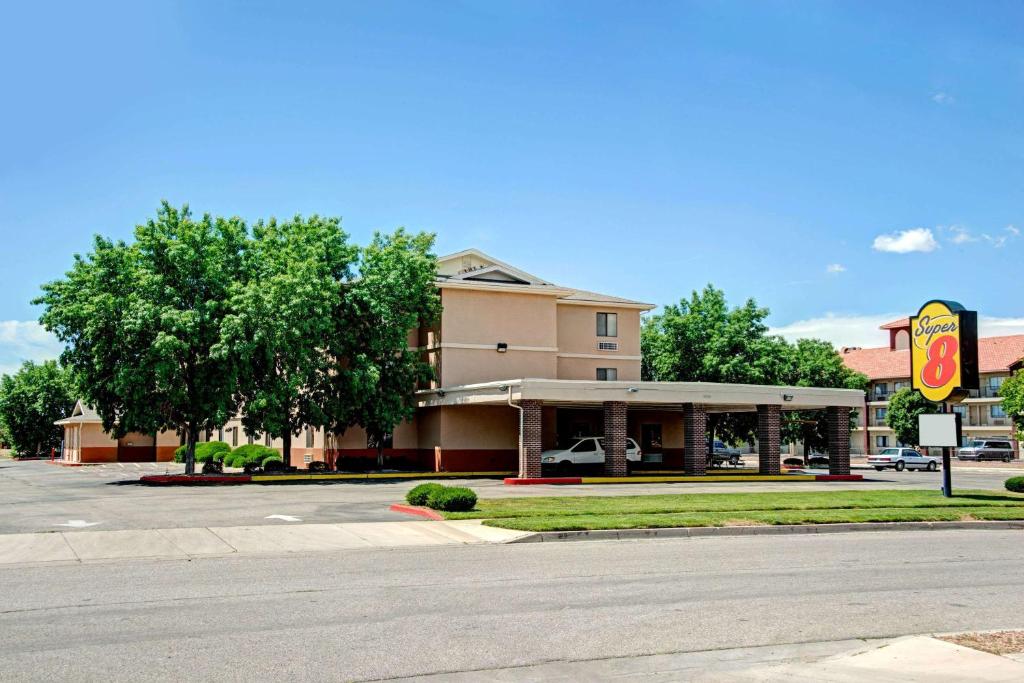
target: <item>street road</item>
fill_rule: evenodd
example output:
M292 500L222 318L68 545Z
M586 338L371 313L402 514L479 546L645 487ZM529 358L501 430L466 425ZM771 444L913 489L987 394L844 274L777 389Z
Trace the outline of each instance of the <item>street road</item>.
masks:
M789 643L892 636L909 633L1024 627L1024 535L1005 531L936 531L503 545L356 551L255 558L114 562L0 570L0 668L4 680L358 680L471 671L482 680L517 677L507 668L546 662L569 662Z
M51 531L75 519L97 530L280 524L273 515L297 517L306 523L335 523L401 521L409 518L388 510L389 504L400 501L416 481L386 481L276 486L194 487L148 487L135 483L142 474L161 472L178 465L125 463L73 468L56 466L45 462L15 462L0 459L0 534ZM868 480L860 482L765 482L547 486L506 486L499 480L465 480L444 482L472 487L481 497L527 496L620 495L659 493L785 491L899 488L941 488L941 473L859 470ZM954 471L954 488L1002 489L1005 478L1024 471L996 469L958 469Z

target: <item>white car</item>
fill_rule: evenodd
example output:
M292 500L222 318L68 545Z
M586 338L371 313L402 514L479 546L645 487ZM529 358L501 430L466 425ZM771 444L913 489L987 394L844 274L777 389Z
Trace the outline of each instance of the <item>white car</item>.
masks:
M605 459L604 442L604 437L587 437L576 440L569 448L548 450L543 452L541 456L542 466L553 466L562 469L567 469L570 465L597 464L604 463ZM641 462L641 451L633 439L626 438L626 449L627 467L634 462Z
M932 456L923 455L914 448L886 448L878 454L870 455L867 460L868 465L873 466L876 470L881 471L890 467L898 471L913 469L931 471L938 471L938 460Z

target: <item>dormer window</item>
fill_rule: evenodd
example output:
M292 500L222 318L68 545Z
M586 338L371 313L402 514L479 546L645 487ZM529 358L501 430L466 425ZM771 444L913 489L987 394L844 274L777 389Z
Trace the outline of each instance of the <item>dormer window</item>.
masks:
M610 313L598 312L596 320L597 324L597 328L596 332L598 337L617 337L617 313Z

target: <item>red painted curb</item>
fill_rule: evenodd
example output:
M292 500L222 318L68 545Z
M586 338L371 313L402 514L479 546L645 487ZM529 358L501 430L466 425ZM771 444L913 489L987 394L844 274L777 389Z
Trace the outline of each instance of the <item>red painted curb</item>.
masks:
M550 484L582 484L582 477L549 477L547 478L504 478L504 485L527 485Z
M849 474L847 475L815 475L815 481L859 481L863 480L863 475L857 474Z
M203 475L147 475L140 477L140 482L144 484L167 485L188 485L211 484L236 484L251 483L251 475Z
M389 509L392 511L425 518L437 521L443 521L445 518L437 512L428 508L399 504L392 504Z

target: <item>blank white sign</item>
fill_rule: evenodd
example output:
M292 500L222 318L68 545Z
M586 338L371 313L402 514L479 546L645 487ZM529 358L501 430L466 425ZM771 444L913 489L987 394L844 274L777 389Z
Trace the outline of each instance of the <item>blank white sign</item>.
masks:
M956 415L951 413L943 414L923 414L919 416L920 445L934 447L958 447L956 424Z

